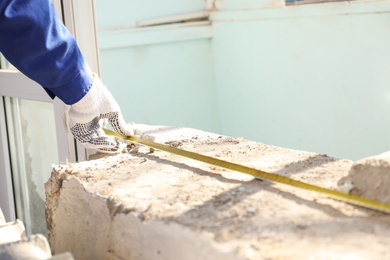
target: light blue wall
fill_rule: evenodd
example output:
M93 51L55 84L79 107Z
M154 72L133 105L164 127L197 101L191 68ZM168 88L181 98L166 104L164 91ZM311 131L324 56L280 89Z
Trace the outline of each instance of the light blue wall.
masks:
M126 121L162 125L185 126L216 132L220 131L220 124L217 112L216 95L214 85L214 73L212 63L210 39L183 41L161 44L143 45L126 48L103 50L101 54L101 59L103 79L112 92L123 111Z
M323 5L301 6L253 12L217 13L212 17L214 26L213 47L222 131L226 135L239 136L274 145L328 154L336 157L356 159L386 151L390 149L390 20L389 5L379 5L375 2L352 6L344 4L327 4L328 8ZM368 9L376 6L377 13ZM227 16L229 21L225 22Z
M204 11L207 3L203 0L190 0L184 1L170 0L162 2L157 0L137 1L107 1L97 0L96 4L102 76L104 82L109 88L122 109L126 121L156 125L167 125L191 127L213 132L220 132L220 125L216 101L215 76L211 48L212 28L208 22L198 22L170 25L154 26L143 28L131 28L140 20Z
M144 0L140 1L136 0L96 0L96 8L99 30L108 29L131 27L138 21L154 18L203 11L205 8L205 0L186 0L182 1L174 0Z
M112 91L123 111L127 120L141 123L186 126L290 148L306 150L354 160L389 150L390 144L390 51L390 1L332 3L265 9L247 9L251 1L242 1L242 9L238 0L217 1L216 6L227 7L225 11L212 11L210 19L212 24L170 26L140 29L107 30L111 16L106 14L98 0L98 24L103 24L99 34L103 80ZM201 4L189 1L195 5L186 11L199 12ZM254 7L264 4L263 0L253 1Z

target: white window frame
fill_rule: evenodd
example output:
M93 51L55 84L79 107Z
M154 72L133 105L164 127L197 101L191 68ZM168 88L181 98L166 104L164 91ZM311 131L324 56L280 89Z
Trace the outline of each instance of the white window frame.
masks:
M64 23L75 38L82 53L92 70L100 75L100 61L98 41L96 15L95 0L62 0ZM88 160L89 155L93 154L95 152L87 150L81 146L78 141L76 145L77 153L77 157L78 161L83 161ZM73 140L72 136L68 137Z
M69 107L57 98L52 101L45 91L36 83L17 71L0 69L0 74L0 206L7 221L12 221L16 219L15 202L13 193L12 174L8 145L8 138L4 105L4 97L11 97L52 103L54 109L59 162L73 162L86 160L88 157L88 151L75 142L74 138L67 130L67 125L66 111ZM97 42L97 34L95 14L95 0L52 0L57 9L60 18L68 29L74 35L85 58L93 71L100 73L100 69L99 50Z

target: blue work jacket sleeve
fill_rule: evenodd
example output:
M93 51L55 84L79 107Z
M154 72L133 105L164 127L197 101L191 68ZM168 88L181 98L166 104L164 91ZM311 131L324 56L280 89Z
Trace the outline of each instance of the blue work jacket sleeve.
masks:
M50 0L0 0L0 52L5 56L7 60L28 77L39 83L53 99L56 96L69 105L76 103L86 94L92 85L93 81L92 73L88 65L84 59L73 37L70 33L59 20L54 6Z

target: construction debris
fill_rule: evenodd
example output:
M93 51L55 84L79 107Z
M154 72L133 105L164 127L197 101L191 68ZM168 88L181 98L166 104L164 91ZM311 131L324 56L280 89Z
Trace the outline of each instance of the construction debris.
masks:
M54 168L50 180L45 184L47 199L46 204L49 239L53 253L69 251L78 259L262 259L388 259L390 255L388 248L390 241L390 216L385 214L339 202L315 193L279 184L256 180L246 175L225 170L156 150L142 149L132 146L128 153L75 164L59 165ZM327 188L336 189L338 181L347 175L354 162L324 155L282 148L190 129L137 125L142 130L145 138L195 152L271 172Z
M347 176L339 181L339 186L344 186L349 184L351 186L350 193L372 199L377 200L388 203L390 203L390 152L386 152L378 155L365 158L358 161L353 164Z
M38 234L36 235L26 236L26 233L24 225L22 221L18 220L11 222L6 223L2 212L0 208L0 260L33 260L37 259L58 260L74 260L73 256L68 252L54 256L52 256L50 249L49 244L46 238L42 235Z

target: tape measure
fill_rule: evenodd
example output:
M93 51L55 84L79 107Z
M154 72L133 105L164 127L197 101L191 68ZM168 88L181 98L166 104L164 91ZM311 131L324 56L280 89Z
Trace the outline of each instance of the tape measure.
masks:
M110 130L104 129L105 133L111 136L157 149L205 163L211 165L249 175L259 179L275 183L279 183L323 194L334 199L346 202L355 205L371 209L390 214L390 205L379 201L369 199L362 197L324 188L286 177L252 168L200 154L184 150L174 147L142 139L132 136L129 137L120 135Z

